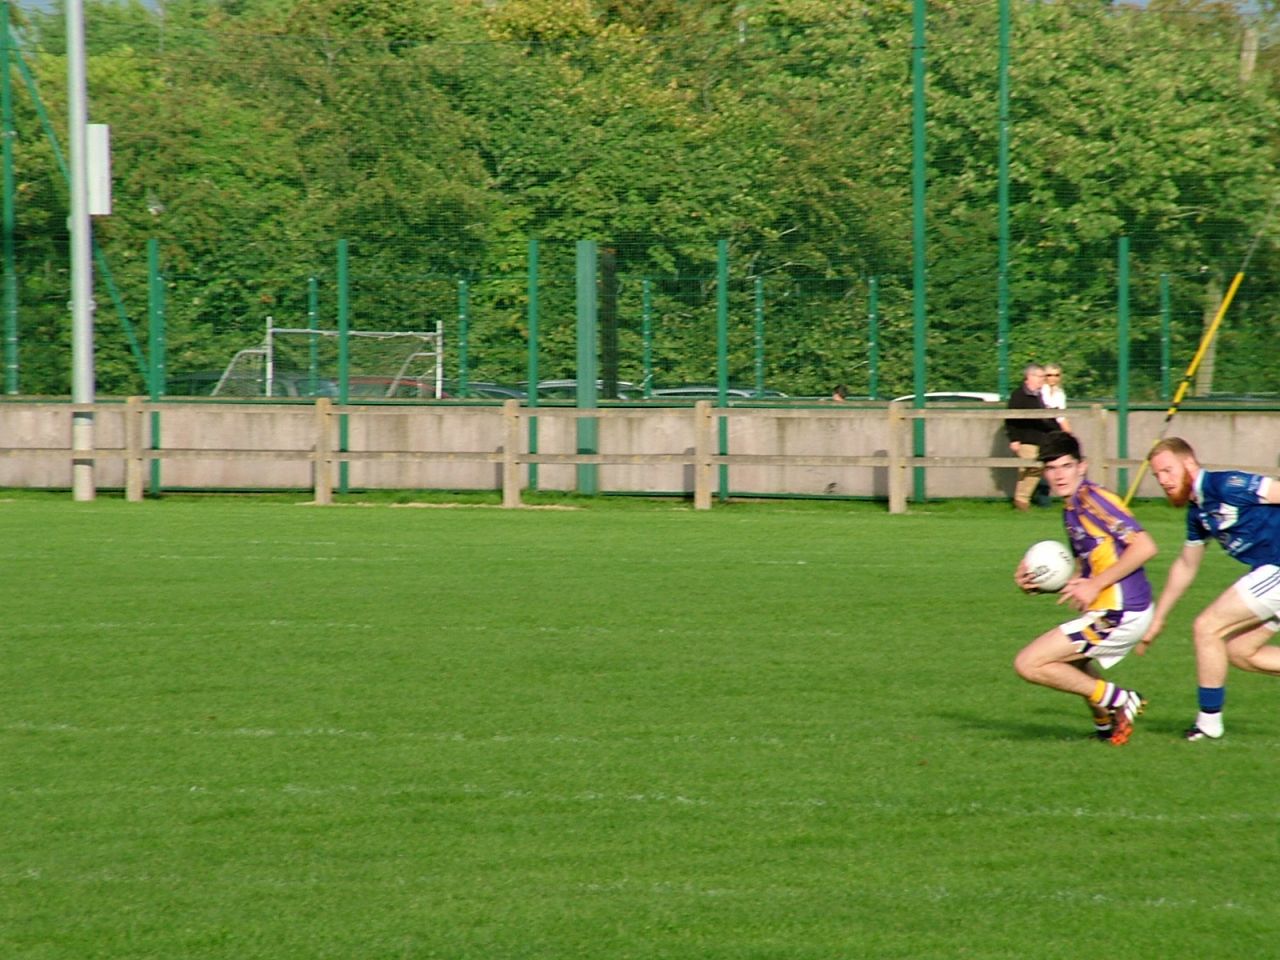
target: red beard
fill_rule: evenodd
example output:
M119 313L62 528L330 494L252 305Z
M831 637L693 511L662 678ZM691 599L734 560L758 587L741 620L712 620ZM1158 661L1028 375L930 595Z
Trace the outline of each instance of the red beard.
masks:
M1166 497L1171 504L1177 507L1183 507L1190 501L1192 490L1192 482L1189 474L1184 472L1180 479L1176 488L1171 491L1166 491Z

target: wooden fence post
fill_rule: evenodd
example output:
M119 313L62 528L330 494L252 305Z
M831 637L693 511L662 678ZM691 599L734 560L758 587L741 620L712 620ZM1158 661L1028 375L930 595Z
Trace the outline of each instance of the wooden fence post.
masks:
M711 461L711 450L714 449L713 440L714 423L711 413L712 407L709 401L702 400L696 402L694 406L695 461L693 466L694 480L694 504L696 510L710 510L712 503L712 487L713 465Z
M908 471L904 451L907 447L907 436L910 422L902 402L891 402L888 407L889 434L888 451L889 460L888 475L889 509L890 514L901 514L907 512L907 489Z
M1114 475L1113 455L1110 447L1109 426L1106 408L1101 404L1091 404L1090 412L1095 424L1097 443L1096 456L1087 450L1083 452L1091 463L1098 463L1101 467L1101 478L1094 478L1108 489L1114 489L1112 484Z
M333 461L332 454L335 445L333 434L332 401L327 397L317 397L315 405L316 429L313 464L314 502L320 505L331 505L333 501Z
M144 462L142 458L144 410L142 397L132 396L127 398L124 414L125 476L125 490L127 502L140 502L143 498L144 482L143 478Z
M504 420L504 438L502 469L502 503L504 508L517 508L522 505L521 493L519 453L520 443L520 401L516 399L505 400L502 408Z

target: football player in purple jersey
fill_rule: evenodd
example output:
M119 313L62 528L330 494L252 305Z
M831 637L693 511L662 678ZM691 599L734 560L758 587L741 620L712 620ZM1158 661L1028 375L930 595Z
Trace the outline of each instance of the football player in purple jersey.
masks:
M1248 671L1280 676L1280 646L1273 643L1280 621L1280 479L1235 470L1213 471L1203 469L1189 443L1173 436L1157 442L1147 456L1153 473L1172 505L1187 507L1187 539L1179 556L1174 560L1156 607L1153 622L1137 649L1143 654L1164 627L1168 614L1197 576L1207 540L1217 540L1228 554L1251 568L1198 615L1192 625L1197 667L1199 712L1193 725L1183 734L1189 742L1222 738L1226 679L1229 664Z
M1115 493L1090 480L1078 440L1072 434L1057 432L1049 434L1037 452L1052 493L1064 499L1064 524L1077 564L1077 573L1063 588L1059 602L1077 611L1078 616L1049 630L1023 648L1014 660L1015 672L1027 681L1083 697L1093 715L1096 737L1120 746L1129 740L1134 719L1146 705L1140 693L1103 679L1098 668L1111 668L1133 649L1147 631L1152 615L1152 593L1143 565L1157 554L1157 545ZM1015 583L1026 592L1035 591L1035 582L1022 562L1015 572Z

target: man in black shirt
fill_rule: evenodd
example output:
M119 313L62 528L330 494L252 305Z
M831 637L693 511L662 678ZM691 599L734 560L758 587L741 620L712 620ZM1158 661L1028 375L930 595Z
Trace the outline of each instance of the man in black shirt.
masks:
M1017 510L1026 511L1030 509L1031 498L1041 477L1041 467L1037 459L1040 447L1047 435L1059 429L1056 419L1009 419L1004 422L1010 448L1019 458L1027 461L1027 465L1019 469L1013 504ZM1007 404L1008 409L1046 409L1041 393L1045 380L1045 370L1040 364L1032 363L1025 366L1023 383L1012 392Z

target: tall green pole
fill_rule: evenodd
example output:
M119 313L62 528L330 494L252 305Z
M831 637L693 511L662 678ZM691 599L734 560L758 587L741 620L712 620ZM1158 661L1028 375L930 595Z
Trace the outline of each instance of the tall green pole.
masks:
M1128 458L1129 375L1130 369L1129 237L1123 236L1119 238L1117 271L1118 275L1117 294L1118 326L1117 401L1117 457ZM1128 468L1121 468L1118 473L1118 489L1128 489Z
M1009 179L1010 143L1009 125L1010 103L1009 73L1010 57L1010 0L999 0L999 42L998 197L998 273L997 306L998 390L1002 398L1009 397L1009 228Z
M1171 352L1171 301L1170 278L1168 273L1161 273L1159 280L1160 316L1160 354L1161 380L1160 397L1162 401L1168 401L1171 396L1171 378L1170 374Z
M319 361L319 334L314 332L308 336L309 343L308 370L310 392L314 396L318 383ZM314 331L319 330L319 300L318 279L313 275L308 278L308 329Z
M148 258L149 398L155 403L165 396L167 372L165 320L165 293L159 258L159 241L155 238L148 240L147 251ZM161 461L153 458L150 463L150 491L153 496L159 496L161 492ZM151 449L161 450L161 419L159 413L153 411L150 418Z
M539 379L539 240L532 237L528 242L527 268L528 330L527 380L528 386L526 404L533 409L538 406L538 393L536 385ZM531 454L538 453L538 418L531 415L528 419L528 447ZM530 490L538 490L538 464L532 463L528 465L528 485Z
M717 403L723 410L727 405L728 370L728 240L721 238L717 244ZM719 452L722 457L728 455L728 419L722 416L718 420L718 432ZM722 502L729 500L729 473L727 464L721 464L719 470L719 497Z
M756 275L754 282L754 313L755 329L754 344L756 397L763 397L765 386L765 355L764 351L765 337L765 330L764 326L765 312L764 282L762 276Z
M653 321L652 298L652 285L650 280L646 278L642 282L642 341L643 395L645 399L650 399L652 395L653 383Z
M913 19L913 238L913 304L914 408L923 409L926 386L925 360L927 312L926 303L926 247L925 182L926 178L925 147L926 130L925 123L925 0L914 0ZM925 452L925 424L922 417L913 422L914 456L923 456ZM919 502L926 498L924 468L918 467L913 470L914 498Z
M879 399L879 373L880 345L878 296L879 290L878 277L869 277L868 302L868 356L869 372L868 395L871 399Z
M338 294L338 401L342 407L349 403L349 350L350 304L349 248L347 239L343 238L338 241L337 256ZM347 452L349 448L349 428L348 415L344 413L339 416L339 452ZM349 463L344 460L339 463L339 493L346 494L349 490Z
M595 410L598 406L598 367L597 344L598 318L598 252L596 241L581 240L577 242L576 259L577 362L576 406L580 409ZM581 454L598 454L598 419L594 417L579 417L577 421L577 452ZM594 495L598 493L598 470L596 464L579 464L577 468L577 487L579 494Z
M459 369L457 383L457 392L460 397L465 398L469 396L469 285L467 279L460 279L457 284L458 334L458 355Z
M3 116L1 130L3 162L3 254L4 285L3 289L5 393L12 395L19 393L19 366L17 313L18 295L15 255L15 182L13 156L13 141L15 137L10 68L9 0L0 0L0 112Z

